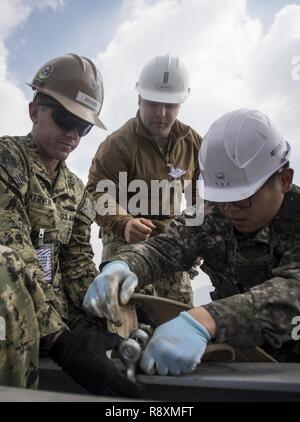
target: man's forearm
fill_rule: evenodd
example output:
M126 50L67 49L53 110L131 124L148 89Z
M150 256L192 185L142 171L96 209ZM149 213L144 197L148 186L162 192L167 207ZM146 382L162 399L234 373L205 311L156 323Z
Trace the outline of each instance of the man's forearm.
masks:
M215 320L212 316L204 307L200 306L201 307L194 308L187 312L191 315L191 316L204 326L209 332L214 339L217 330L217 326Z

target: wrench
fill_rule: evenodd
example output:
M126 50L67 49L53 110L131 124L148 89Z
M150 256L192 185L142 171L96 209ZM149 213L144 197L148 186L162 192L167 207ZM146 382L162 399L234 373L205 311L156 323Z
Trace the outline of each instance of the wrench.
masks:
M150 339L148 334L144 330L138 329L133 331L128 338L123 340L119 347L119 355L121 360L126 367L126 374L128 379L132 382L136 382L136 366L140 359L141 359L143 350L145 349Z

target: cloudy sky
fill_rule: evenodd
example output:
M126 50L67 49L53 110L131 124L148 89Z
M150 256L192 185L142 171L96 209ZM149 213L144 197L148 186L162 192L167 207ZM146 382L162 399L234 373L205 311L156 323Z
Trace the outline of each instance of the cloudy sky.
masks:
M293 151L292 163L296 171L296 182L300 185L300 145L298 140L300 126L300 1L264 0L39 0L0 0L0 87L1 105L0 120L1 134L20 135L27 133L31 128L26 106L32 94L30 88L25 85L32 77L39 67L51 58L65 53L72 52L92 58L102 72L105 86L105 97L102 118L110 133L135 114L137 105L137 97L134 86L143 65L155 55L169 53L181 57L189 70L192 90L191 95L180 111L180 119L204 135L212 121L223 113L236 108L244 107L260 109L270 116L292 145ZM95 128L92 133L82 140L81 144L69 160L70 166L85 182L91 160L99 144L108 133Z

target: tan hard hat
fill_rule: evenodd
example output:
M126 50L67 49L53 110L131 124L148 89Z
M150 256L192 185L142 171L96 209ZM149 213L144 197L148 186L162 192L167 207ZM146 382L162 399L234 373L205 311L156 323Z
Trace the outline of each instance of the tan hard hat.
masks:
M55 99L67 110L78 117L100 128L106 129L99 117L104 98L104 91L102 78L100 73L93 62L87 58L79 56L75 54L67 54L48 61L45 65L40 68L29 85L38 92L45 94Z

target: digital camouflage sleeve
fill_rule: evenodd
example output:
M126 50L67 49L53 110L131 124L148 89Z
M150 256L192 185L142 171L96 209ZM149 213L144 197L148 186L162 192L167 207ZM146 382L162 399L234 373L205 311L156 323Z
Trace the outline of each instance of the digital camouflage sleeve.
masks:
M262 246L271 251L266 254L261 251L261 256L247 258L234 248L236 241L228 222L216 212L208 212L202 225L195 228L185 225L186 217L177 218L170 226L170 230L165 234L160 235L138 245L123 248L121 253L112 259L126 260L132 271L137 274L140 284L151 281L160 280L162 276L172 274L176 271L189 270L197 256L202 256L204 260L203 269L209 274L216 289L217 300L204 306L215 319L218 328L215 341L228 343L239 348L261 345L266 342L275 348L280 348L282 344L290 340L293 327L292 319L300 313L300 229L299 212L295 210L295 203L300 210L299 189L295 186L292 193L286 195L285 203L280 213L272 222L270 230L265 230L260 239L250 239L254 249L260 251ZM252 250L247 239L247 251Z

